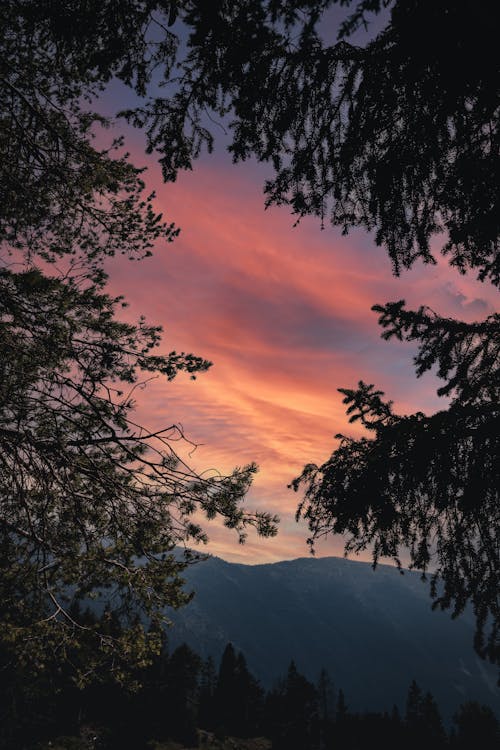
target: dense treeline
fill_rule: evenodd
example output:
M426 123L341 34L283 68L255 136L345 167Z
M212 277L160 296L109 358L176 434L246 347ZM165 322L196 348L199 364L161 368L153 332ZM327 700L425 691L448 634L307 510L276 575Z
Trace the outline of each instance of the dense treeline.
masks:
M0 747L4 750L43 750L50 748L120 750L136 750L157 747L156 742L176 741L188 747L196 747L201 737L221 740L225 737L268 737L274 750L355 750L375 744L390 750L399 748L437 750L441 748L497 750L500 725L491 708L470 702L460 705L450 731L445 728L436 701L413 681L410 685L402 713L396 706L387 713L352 713L340 686L335 686L325 669L314 684L305 678L291 660L287 673L266 693L248 669L244 655L228 643L218 666L209 658L204 661L186 644L169 653L166 641L162 651L152 662L136 666L135 684L128 679L125 687L119 682L119 667L89 684L78 685L75 681L75 665L81 674L86 660L85 645L64 654L55 654L51 667L36 674L14 661L5 649L1 655L2 680L1 685ZM120 636L120 623L112 612L107 610L100 618L99 626L112 638ZM86 612L78 614L91 628L96 618Z

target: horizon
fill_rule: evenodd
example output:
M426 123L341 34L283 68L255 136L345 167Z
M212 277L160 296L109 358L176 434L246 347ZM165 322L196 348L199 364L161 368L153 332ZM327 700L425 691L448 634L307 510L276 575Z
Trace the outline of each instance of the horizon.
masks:
M377 562L374 569L372 559L360 559L347 556L340 554L327 554L317 555L313 554L260 562L246 562L229 560L215 553L204 552L195 548L191 549L202 556L200 560L192 562L195 564L213 559L218 560L231 565L240 565L248 567L254 567L302 561L316 561L332 559L348 563L359 563L368 566L373 569L375 573L379 567L390 568L400 572L422 575L422 571L415 569L411 569L403 565L399 569L396 564L389 559L385 558L383 562ZM427 570L425 575L431 575L433 571Z

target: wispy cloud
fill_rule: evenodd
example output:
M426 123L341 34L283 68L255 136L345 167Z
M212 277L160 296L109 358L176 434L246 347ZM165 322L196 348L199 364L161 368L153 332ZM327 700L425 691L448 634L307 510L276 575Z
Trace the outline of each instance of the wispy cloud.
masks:
M317 222L308 219L295 228L287 210L264 210L260 184L251 170L223 166L215 161L197 165L194 173L182 174L175 185L163 186L155 172L150 176L158 195L157 205L183 229L174 245L158 249L153 258L140 264L115 263L111 272L113 289L125 294L131 303L130 315L144 313L150 320L164 325L164 348L192 351L214 361L214 368L194 382L182 377L172 383L155 382L140 396L140 417L150 425L182 422L188 436L202 445L191 458L199 468L215 466L223 470L255 460L261 466L247 504L280 513L283 520L278 539L263 541L252 537L240 548L229 531L214 525L210 550L228 559L255 562L307 554L305 528L296 526L293 517L298 497L285 487L307 461L325 461L335 444L332 436L339 431L356 434L360 427L348 425L337 387L355 385L360 378L378 384L403 412L418 409L430 412L439 406L432 375L417 381L412 374L412 346L382 341L371 304L405 298L410 306L428 304L442 314L478 317L489 312L493 303L493 291L467 278L459 277L443 262L428 268L419 267L399 279L393 279L387 255L360 231L345 238L330 228L322 232ZM342 545L338 540L320 545L320 554L341 553Z

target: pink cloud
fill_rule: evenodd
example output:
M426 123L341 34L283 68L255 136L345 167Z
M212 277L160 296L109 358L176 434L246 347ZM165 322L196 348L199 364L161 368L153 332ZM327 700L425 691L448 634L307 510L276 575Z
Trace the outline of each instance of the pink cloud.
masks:
M181 422L190 438L203 445L190 458L199 469L214 465L224 471L254 460L261 466L247 502L249 507L267 508L282 515L282 528L276 540L259 540L253 535L243 548L236 545L234 535L214 524L210 550L228 559L254 562L307 555L305 527L296 527L293 516L299 497L285 487L308 461L323 462L334 447L334 433L359 434L359 426L348 425L337 387L353 386L360 378L377 384L406 412L418 409L432 411L442 404L435 395L436 383L432 376L417 381L412 374L412 346L381 342L375 314L369 311L373 303L405 298L410 306L428 304L442 314L476 316L493 308L493 290L450 270L444 261L433 267L417 267L399 279L392 278L390 263L382 249L374 247L372 239L358 231L345 238L332 229L322 231L314 220L305 220L296 229L287 210L263 210L263 197L251 171L206 161L195 166L195 172L181 175L176 184L163 186L155 167L149 178L158 195L157 206L183 229L174 245L158 249L153 258L136 265L117 260L110 269L112 290L124 294L132 304L128 315L145 314L151 321L164 325L164 349L192 351L214 361L214 367L195 382L181 377L172 383L156 381L140 396L139 417L152 426ZM341 554L342 542L335 540L320 545L319 554Z

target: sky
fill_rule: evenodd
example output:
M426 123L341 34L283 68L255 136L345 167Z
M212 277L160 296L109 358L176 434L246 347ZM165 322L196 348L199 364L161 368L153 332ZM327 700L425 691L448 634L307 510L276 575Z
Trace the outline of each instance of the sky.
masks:
M223 149L196 162L193 171L180 174L177 183L164 185L157 164L145 156L140 133L132 133L127 144L134 164L147 166L146 185L157 192L156 208L182 229L175 243L156 248L153 257L137 263L119 259L109 266L111 291L124 294L130 305L127 316L143 315L164 328L163 349L191 352L213 361L213 367L194 381L182 374L172 383L156 379L137 395L138 420L153 429L178 422L197 447L188 460L199 471L215 468L222 472L255 461L260 467L245 503L248 509L268 510L281 516L279 536L263 540L251 532L245 545L238 544L235 534L216 523L207 524L210 542L206 550L227 560L252 564L308 555L306 524L294 522L294 513L301 496L286 487L308 462L323 463L337 444L334 434L360 435L361 427L348 424L338 387L354 387L360 378L384 390L400 414L420 410L430 413L447 405L435 393L438 382L431 374L416 380L412 366L413 345L383 341L371 305L404 298L411 308L425 303L440 314L472 321L494 311L494 289L455 272L441 259L437 266L417 266L396 279L386 254L366 232L356 231L344 238L336 228L321 229L318 219L308 218L296 226L288 208L264 208L262 187L268 168L252 163L234 166ZM337 537L321 542L316 549L318 555L342 555L343 540ZM369 551L359 559L370 559Z
M111 290L129 301L128 318L146 314L148 321L164 327L163 351L190 351L213 362L211 369L193 381L185 374L170 382L155 379L137 397L137 418L151 429L180 423L187 437L199 446L186 458L197 471L216 469L224 473L253 461L260 467L245 503L248 509L266 510L280 515L279 535L265 540L251 533L242 547L234 533L213 522L206 526L211 541L205 550L231 561L254 564L308 555L306 524L293 518L301 496L286 487L308 462L322 464L338 444L334 434L360 435L363 428L348 423L338 387L355 387L360 378L385 391L399 413L434 412L447 404L435 394L439 383L431 373L417 380L412 365L413 345L383 341L371 305L404 298L411 309L426 303L439 314L472 321L494 312L497 294L493 287L457 273L440 257L436 266L419 264L395 279L387 255L366 232L357 230L345 237L329 224L322 230L318 219L306 218L297 226L287 207L264 209L263 184L272 167L250 161L234 166L215 127L216 153L198 158L192 172L181 172L175 183L164 184L155 158L146 156L142 133L125 129L120 123L133 164L149 167L144 177L148 188L157 192L155 208L182 230L173 244L156 248L153 257L136 264L119 258L109 266ZM130 90L114 82L99 105L105 115L133 105ZM317 555L342 555L344 543L338 536L317 543ZM326 40L333 41L342 10L334 7L322 27ZM369 31L375 34L387 20L379 15ZM364 44L366 33L361 29L350 41ZM369 550L360 559L370 559Z

